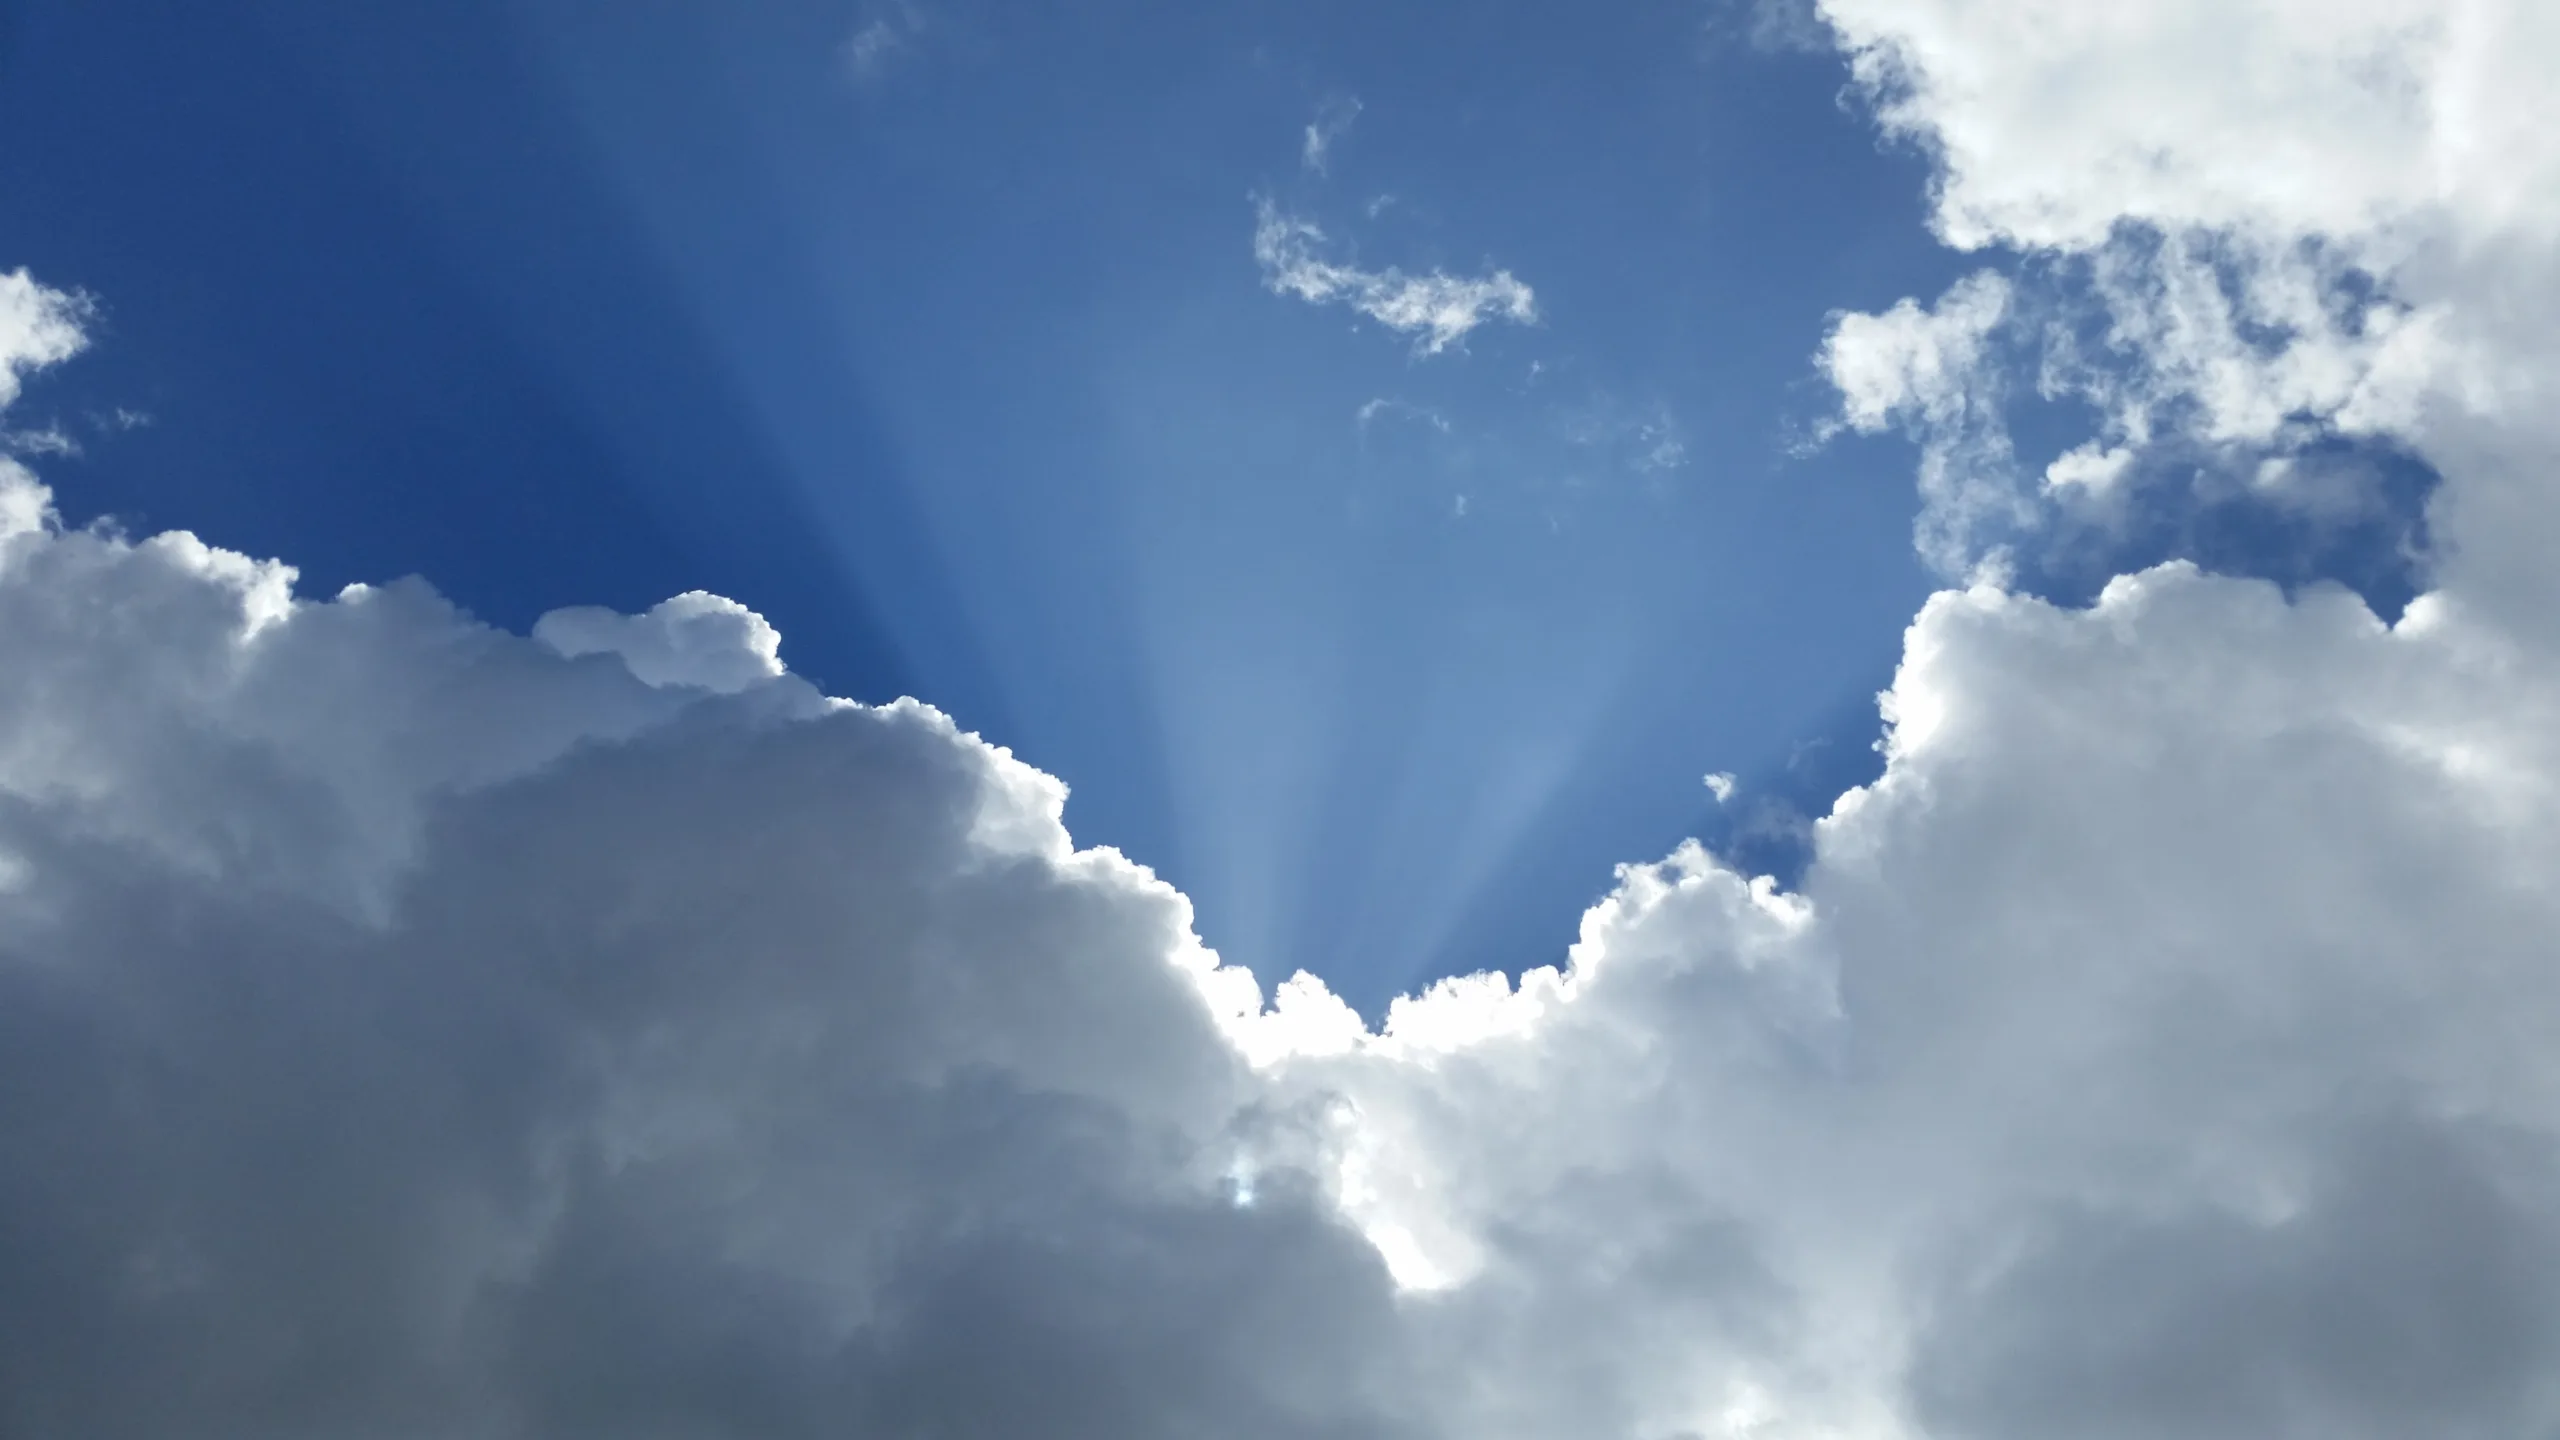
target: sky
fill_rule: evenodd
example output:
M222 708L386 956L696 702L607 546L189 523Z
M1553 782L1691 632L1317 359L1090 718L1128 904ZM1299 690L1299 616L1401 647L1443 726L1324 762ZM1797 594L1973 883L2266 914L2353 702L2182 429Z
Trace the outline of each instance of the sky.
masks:
M879 702L912 693L1073 785L1076 833L1142 858L1191 894L1223 950L1273 981L1311 967L1372 1009L1423 979L1550 960L1621 860L1751 816L1776 862L1805 818L1873 769L1871 703L1929 578L1907 545L1908 467L1885 445L1799 453L1829 403L1812 358L1827 312L1935 290L1961 272L1923 226L1924 163L1842 106L1839 58L1688 0L1575 16L1562 7L1304 6L1109 7L754 5L727 12L541 1L428 7L17 5L8 24L0 250L101 306L95 355L48 392L47 416L83 433L65 515L193 531L297 564L316 589L419 573L479 618L517 630L562 604L645 605L695 587L742 599L783 630L794 668L831 692ZM1453 326L1415 328L1300 283L1323 268L1517 285L1517 309L1466 299ZM1695 663L1646 665L1640 635L1678 625ZM1701 780L1713 771L1748 780L1728 817ZM110 434L85 415L150 417Z
M823 4L86 5L0 5L0 1434L31 1436L1270 1436L1838 1440L2560 1436L2560 828L2560 491L2560 150L2543 95L2560 17L2530 0L1765 0L1584 6Z

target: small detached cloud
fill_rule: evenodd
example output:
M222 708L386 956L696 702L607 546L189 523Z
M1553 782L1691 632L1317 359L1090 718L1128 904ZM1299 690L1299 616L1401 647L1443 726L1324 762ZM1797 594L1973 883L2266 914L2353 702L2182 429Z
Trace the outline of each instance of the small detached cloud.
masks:
M88 300L76 294L39 285L24 268L0 274L0 407L12 403L19 395L22 375L59 362L78 352L87 343L81 325L90 308Z
M1899 427L1922 446L1918 481L1924 507L1915 527L1915 547L1942 577L1963 577L1983 563L2005 564L2003 544L2033 522L2036 513L2020 491L2005 413L2005 355L1998 344L2015 308L2010 281L1987 269L1956 282L1929 308L1907 297L1880 314L1838 313L1816 361L1840 397L1839 414L1819 427L1817 445L1845 431L1872 434Z
M1502 268L1482 277L1457 277L1436 269L1416 276L1393 266L1374 271L1324 258L1327 236L1315 223L1284 213L1267 198L1258 198L1254 250L1267 289L1315 304L1343 304L1392 330L1413 336L1416 355L1431 356L1458 345L1478 326L1497 319L1528 325L1539 319L1533 289Z
M1991 333L2003 322L2010 307L2010 285L2001 275L1986 269L1959 282L1933 307L1924 309L1908 297L1881 314L1843 314L1835 317L1819 361L1842 397L1841 423L1861 433L1878 433L1900 417L1939 427L1957 424L1977 398Z

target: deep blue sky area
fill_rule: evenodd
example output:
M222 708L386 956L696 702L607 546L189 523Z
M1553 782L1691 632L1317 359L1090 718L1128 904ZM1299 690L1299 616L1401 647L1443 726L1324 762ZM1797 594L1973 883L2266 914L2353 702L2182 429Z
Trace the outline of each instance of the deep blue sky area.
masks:
M97 298L94 353L40 383L14 419L57 424L81 453L35 459L74 521L105 514L296 562L308 592L417 572L487 621L519 629L559 604L642 606L692 587L740 598L783 629L786 660L837 694L923 697L1072 784L1071 826L1156 867L1195 899L1208 941L1271 980L1310 967L1366 1009L1433 974L1555 961L1616 861L1654 857L1688 833L1783 861L1770 805L1816 806L1873 764L1874 696L1927 581L1910 553L1910 455L1885 441L1790 453L1828 401L1810 366L1829 311L1934 294L1968 265L1925 236L1923 158L1879 145L1833 57L1753 47L1728 11L1692 3L849 4L460 0L428 6L21 1L0 7L0 262ZM1477 276L1502 267L1536 290L1536 325L1487 324L1439 355L1345 309L1272 294L1252 251L1258 201L1321 227L1341 263ZM1349 115L1318 171L1303 159L1305 126ZM1720 810L1700 776L1729 769L1743 790Z

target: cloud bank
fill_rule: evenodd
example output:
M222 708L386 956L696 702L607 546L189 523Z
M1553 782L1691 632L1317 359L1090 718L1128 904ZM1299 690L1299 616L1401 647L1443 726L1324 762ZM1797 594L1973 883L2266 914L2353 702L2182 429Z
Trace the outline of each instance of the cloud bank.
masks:
M2549 552L2559 538L2544 150L2504 82L2560 57L2529 7L1830 2L1824 9L1892 123L1943 155L1942 229L2046 264L1838 326L1825 353L1850 425L1914 427L1934 509L1997 466L1966 457L2003 385L2112 384L2089 456L2321 425L2386 433L2439 470L2427 591L2387 625L2353 596L2163 566L2118 578L2079 610L2016 593L1980 566L1915 617L1883 709L1887 770L1823 819L1799 894L1735 873L1695 846L1623 872L1560 968L1453 980L1398 1002L1375 1034L1309 976L1264 992L1201 945L1183 899L1125 858L1071 844L1062 787L920 706L831 702L780 668L778 637L742 606L687 595L641 617L563 611L522 639L479 626L415 582L305 599L287 569L194 540L63 530L32 473L0 460L0 1430L12 1435L1716 1437L2481 1437L2560 1431L2560 693ZM79 306L21 277L0 288L0 385L77 349ZM2018 290L2050 273L2102 313L2085 382L2041 330L2015 337ZM2003 536L2031 546L2049 501L2029 482Z

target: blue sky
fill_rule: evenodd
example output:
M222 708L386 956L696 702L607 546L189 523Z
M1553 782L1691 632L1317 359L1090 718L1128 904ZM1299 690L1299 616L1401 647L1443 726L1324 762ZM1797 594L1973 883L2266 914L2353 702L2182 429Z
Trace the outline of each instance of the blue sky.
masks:
M1770 45L1743 13L1681 2L1619 6L1128 6L779 4L709 9L480 2L432 7L15 5L0 110L0 251L103 302L97 356L44 397L83 443L59 484L66 509L293 558L311 591L418 572L488 621L520 629L557 604L644 605L697 586L741 599L780 626L790 664L838 694L919 695L1072 784L1078 836L1123 847L1192 895L1211 943L1274 980L1305 965L1370 1006L1430 975L1551 959L1620 859L1735 830L1760 864L1793 863L1783 824L1871 770L1872 706L1927 577L1910 555L1907 459L1889 442L1794 454L1831 402L1811 362L1829 311L1933 292L1963 268L1925 234L1923 157L1877 139L1832 54ZM1253 254L1258 204L1322 228L1330 262L1473 278L1507 270L1535 293L1535 322L1489 321L1435 355L1380 323L1270 290ZM1729 810L1700 781L1712 770L1742 777Z

